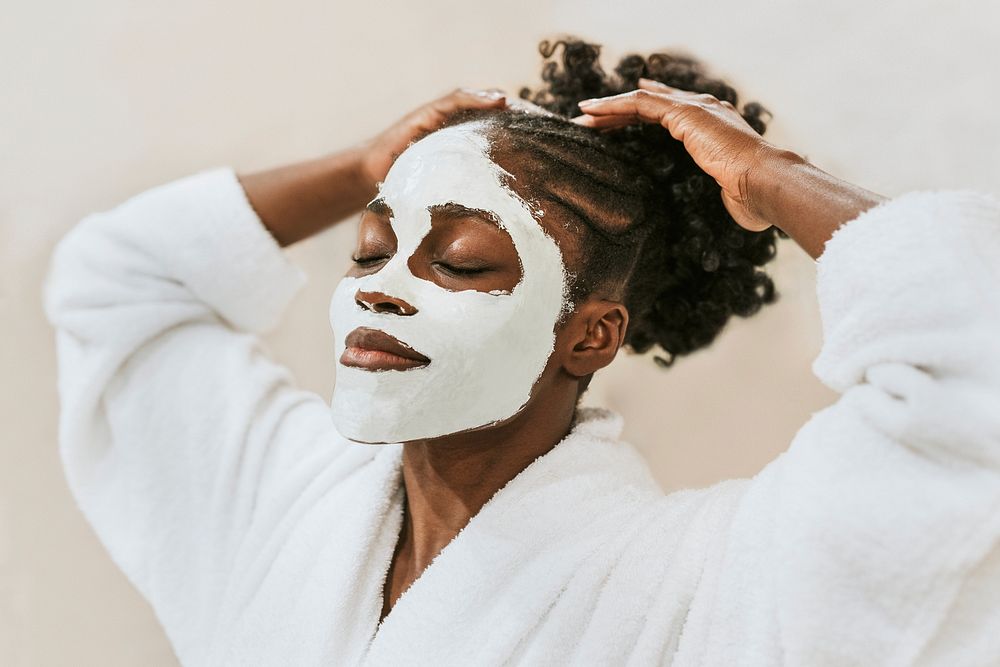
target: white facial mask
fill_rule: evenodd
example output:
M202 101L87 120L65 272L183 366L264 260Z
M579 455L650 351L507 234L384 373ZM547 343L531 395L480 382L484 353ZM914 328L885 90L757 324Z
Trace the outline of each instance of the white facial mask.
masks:
M493 424L514 416L526 403L554 348L554 327L566 301L567 281L561 254L556 242L544 232L527 204L500 181L504 171L489 158L484 124L471 123L436 131L405 150L395 162L380 189L380 196L392 211L391 225L397 237L397 251L380 269L361 278L342 278L331 300L330 317L335 339L337 374L331 407L335 426L346 437L359 442L394 443L441 436ZM450 203L491 212L511 237L522 264L522 280L509 292L451 291L413 275L407 263L431 227L430 207ZM339 364L346 338L357 326L382 330L430 359L430 363L417 369L372 371ZM412 316L368 310L355 303L358 290L400 298L417 310Z

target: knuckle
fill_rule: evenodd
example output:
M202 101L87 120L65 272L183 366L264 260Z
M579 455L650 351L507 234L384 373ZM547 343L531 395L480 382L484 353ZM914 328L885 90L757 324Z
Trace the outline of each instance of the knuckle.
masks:
M705 120L706 108L699 104L690 104L690 103L683 106L678 112L680 118L687 122L697 123Z

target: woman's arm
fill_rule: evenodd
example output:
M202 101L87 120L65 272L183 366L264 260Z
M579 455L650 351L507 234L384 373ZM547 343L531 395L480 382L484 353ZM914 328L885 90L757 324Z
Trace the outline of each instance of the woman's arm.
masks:
M369 142L352 150L296 164L239 176L240 181L251 203L265 225L283 248L321 231L333 223L361 209L374 197L377 185L384 177L395 158L414 139L437 128L452 114L459 110L501 108L507 103L502 92L460 89L412 112Z
M259 337L274 327L307 277L287 259L252 210L231 168L209 170L142 192L112 209L86 216L58 243L51 259L45 287L45 312L56 333L60 406L59 449L68 485L81 510L114 561L154 609L182 663L203 662L216 626L225 591L243 576L236 566L242 550L262 547L301 484L312 478L296 460L308 461L318 472L344 463L345 443L330 427L327 403L316 394L299 389L286 368L272 361Z
M817 264L817 289L824 343L813 365L814 374L841 396L832 406L818 412L800 429L787 451L755 477L733 526L741 526L726 547L733 574L724 587L746 589L751 579L769 582L769 604L755 613L776 619L783 654L791 664L987 665L1000 655L1000 496L1000 291L1000 201L984 194L963 191L909 192L865 211L833 234Z
M45 311L56 332L60 405L59 447L68 483L77 503L118 566L151 603L183 663L202 662L218 629L226 593L253 585L251 565L269 557L310 506L301 500L306 488L317 494L364 463L376 450L351 446L334 430L325 399L297 387L288 369L272 360L260 336L273 328L307 276L287 258L280 246L304 238L362 205L393 154L448 110L498 101L460 92L411 115L369 144L331 157L246 177L246 190L230 167L206 171L148 190L111 209L86 216L55 246L43 294Z
M333 223L361 210L375 194L375 180L362 172L364 151L360 147L328 156L264 171L240 175L239 180L252 206L282 248L318 233Z
M773 225L785 232L813 258L818 258L835 230L864 211L887 200L882 196L831 176L792 151L781 149L766 142L745 122L732 105L707 94L698 94L670 87L656 81L641 79L639 90L607 98L582 102L580 106L585 113L575 121L589 127L609 129L636 122L659 123L683 144L685 148L704 171L715 178L721 187L724 204L737 223L752 231L761 231Z
M1000 475L1000 200L969 191L913 192L888 200L833 178L790 153L764 143L731 107L700 95L658 89L624 95L583 108L587 114L579 122L600 128L641 119L664 124L703 168L720 182L727 208L744 228L760 230L772 223L789 233L817 262L817 290L823 329L823 348L812 366L816 376L842 396L803 425L788 450L752 480L720 548L718 577L692 613L725 636L686 639L707 664L729 664L760 651L790 664L993 664L1000 651Z

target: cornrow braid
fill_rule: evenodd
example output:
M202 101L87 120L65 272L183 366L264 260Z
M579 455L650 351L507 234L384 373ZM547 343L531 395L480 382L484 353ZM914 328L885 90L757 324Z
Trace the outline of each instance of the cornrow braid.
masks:
M777 298L772 279L758 268L775 257L777 238L787 236L775 228L753 233L737 225L723 205L719 185L696 165L682 145L660 127L642 123L603 133L568 121L578 113L578 101L636 89L639 77L657 80L670 86L713 95L736 106L739 98L733 87L706 74L701 63L687 56L665 53L624 56L610 77L599 65L600 46L573 39L541 43L543 86L536 90L522 89L520 96L551 112L553 116L509 110L463 114L449 122L454 125L475 118L486 120L494 160L515 176L520 194L558 209L577 246L571 269L570 295L573 305L598 292L620 298L631 314L624 347L639 354L658 346L664 354L652 357L660 366L669 367L677 357L710 345L734 314L746 318ZM758 133L764 134L766 109L757 103L748 103L740 114Z

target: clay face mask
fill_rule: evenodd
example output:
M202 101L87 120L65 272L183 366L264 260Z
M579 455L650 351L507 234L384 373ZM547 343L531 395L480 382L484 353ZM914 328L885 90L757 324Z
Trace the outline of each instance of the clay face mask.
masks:
M403 151L390 170L378 193L392 212L390 222L397 239L396 253L376 271L362 277L344 277L333 294L330 310L338 366L331 408L335 426L345 437L361 442L390 443L437 437L496 423L515 415L525 404L554 347L554 326L565 303L566 279L561 253L555 241L543 231L529 205L503 184L501 168L488 157L488 144L482 124L471 123L436 131ZM431 228L431 207L452 203L490 212L509 235L520 258L523 275L511 292L452 291L412 274L407 262ZM428 365L404 370L368 370L339 364L349 334L359 326L381 330L430 359ZM355 299L359 291L378 293L403 300L416 311L410 315L362 308Z

